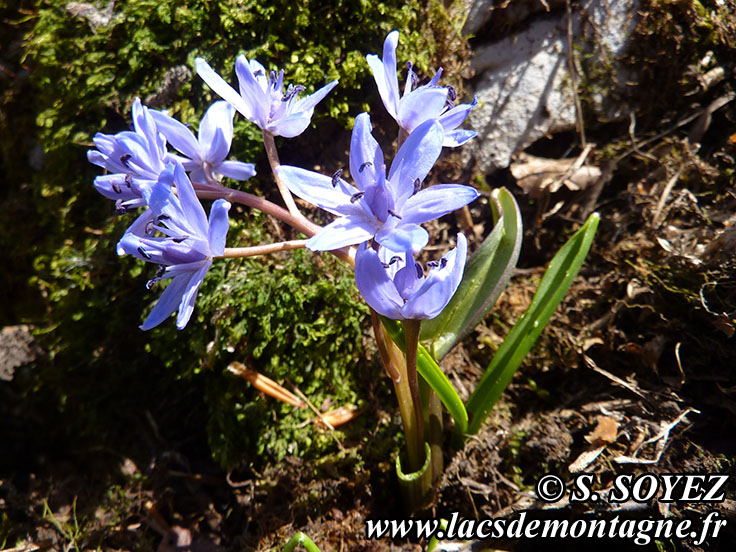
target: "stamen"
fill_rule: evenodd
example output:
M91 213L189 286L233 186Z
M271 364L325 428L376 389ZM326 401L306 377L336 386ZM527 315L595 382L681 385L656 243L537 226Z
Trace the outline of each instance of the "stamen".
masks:
M417 278L420 279L424 276L423 269L420 263L416 262L415 263L415 267L417 275Z
M369 161L362 163L359 168L359 173L362 173L365 168L373 165L373 163Z
M414 186L412 195L416 194L421 188L421 182L419 178L416 178L414 182Z
M392 210L391 209L387 209L388 214L389 214L400 220L403 218Z
M147 290L153 289L152 288L153 286L157 280L158 279L154 278L147 281L145 286Z
M437 261L432 260L432 261L427 262L427 267L431 269L435 268L439 266L439 262Z
M152 258L142 247L138 247L137 250L140 254L140 255L149 260L153 259Z
M159 266L156 273L156 278L161 278L164 274L166 270L166 266L162 265L159 265Z
M439 266L440 269L444 269L448 262L446 258L443 257L440 261Z
M418 84L418 78L416 74L413 70L413 66L410 60L407 63L408 73L407 77L411 82L411 88L412 90L416 88Z
M282 96L281 101L284 102L291 100L295 96L306 89L304 86L300 85L293 86L295 85L290 84L285 94Z
M254 77L256 77L261 76L265 74L263 70L259 69L253 73Z
M127 173L125 176L124 180L126 187L131 188L132 180L133 176L131 173Z
M120 158L120 162L125 166L129 168L130 168L129 164L128 163L129 159L131 159L132 155L127 153L125 154L123 154Z
M365 192L358 192L351 196L350 202L353 203L354 203L360 199L365 195Z
M334 189L337 185L340 177L341 177L343 170L344 169L340 168L332 175L332 186Z
M126 213L127 212L127 208L123 205L123 200L119 199L115 201L115 212L117 215L121 215Z
M160 221L169 220L171 217L165 214L161 214L155 218L157 219L155 220Z
M395 255L396 256L392 256L388 263L382 263L383 267L385 268L389 268L389 267L397 262L399 262L402 258L401 256Z
M269 73L269 82L271 85L275 84L275 83L277 79L277 75L276 71L272 70Z
M181 236L183 237L173 238L172 239L176 244L181 243L185 240L188 239L189 236Z
M120 185L114 182L111 185L113 190L118 194L121 194L122 192Z
M154 234L155 228L155 221L150 221L146 223L145 230L144 229L145 234L151 236Z
M457 95L456 91L453 86L447 86L448 91L448 95L447 96L450 101L453 102L457 99Z

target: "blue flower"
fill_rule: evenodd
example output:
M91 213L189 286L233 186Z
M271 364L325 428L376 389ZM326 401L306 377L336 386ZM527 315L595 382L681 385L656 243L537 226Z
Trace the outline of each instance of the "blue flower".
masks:
M363 113L356 118L351 140L350 157L350 171L357 188L351 186L340 177L341 170L330 177L292 166L280 166L276 173L294 194L340 217L313 236L306 245L313 250L331 250L364 242L372 238L389 250L418 252L428 243L428 233L420 224L440 217L469 203L478 197L478 193L473 187L456 184L435 185L423 190L421 184L440 154L444 137L443 127L435 120L425 121L411 134L398 151L387 177L382 150L372 135L369 114Z
M428 263L429 271L425 277L423 266L414 260L413 256L408 252L403 257L397 256L384 260L390 253L383 250L380 254L363 243L359 248L356 256L355 275L356 286L370 307L380 314L395 320L435 318L443 310L454 294L458 287L463 275L467 254L467 240L461 232L457 238L457 247L448 252L440 261Z
M233 118L235 111L231 105L224 101L217 101L210 106L201 121L197 139L188 127L163 112L155 111L150 112L159 130L173 147L186 157L178 159L186 170L190 171L190 178L195 182L205 183L217 173L237 180L245 180L256 174L254 164L225 160L230 150L233 136Z
M314 108L337 84L337 80L330 82L311 95L300 99L299 93L306 89L300 85L289 85L284 93L283 86L283 72L268 71L256 60L248 60L243 54L237 58L235 68L239 83L239 93L229 85L201 58L195 59L195 68L200 77L218 94L244 116L263 130L275 136L294 137L302 133L310 123Z
M168 278L172 279L140 329L149 330L162 322L178 309L177 328L183 329L190 319L199 287L214 257L223 255L226 241L230 203L222 199L215 201L211 207L209 221L181 164L169 164L152 187L143 189L144 198L149 207L132 225L118 243L118 255L131 254L140 259L161 265L158 275L147 283L147 287L151 287L155 281ZM176 194L171 186L176 183ZM155 236L157 231L164 236Z
M455 92L452 87L440 87L438 82L442 72L441 67L429 83L415 88L417 81L416 75L413 71L411 62L408 63L408 73L403 95L399 98L399 87L397 75L396 53L399 37L399 31L391 31L384 42L383 60L372 54L367 55L366 59L374 76L383 103L389 113L408 135L427 119L438 119L445 131L443 146L448 147L459 146L476 136L476 132L457 128L467 117L470 112L477 104L477 98L472 103L454 106Z
M168 157L165 138L159 134L155 123L147 107L143 106L137 97L132 105L133 131L126 131L111 135L97 133L93 139L97 150L88 150L87 157L90 162L106 169L110 174L96 177L94 183L96 189L104 196L115 201L119 212L124 212L128 209L145 205L143 190L153 185L158 179L160 174L165 168Z

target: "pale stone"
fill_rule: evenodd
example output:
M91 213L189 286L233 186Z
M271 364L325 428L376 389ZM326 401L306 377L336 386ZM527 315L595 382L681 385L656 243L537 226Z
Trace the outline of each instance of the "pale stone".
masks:
M513 155L547 134L576 128L576 111L568 64L567 14L563 9L534 20L524 31L491 44L477 48L472 62L473 68L480 78L475 92L480 104L469 117L469 126L478 132L478 137L462 149L468 163L475 161L476 169L488 173L508 166ZM573 49L580 47L594 57L585 62L590 66L596 64L596 55L600 62L616 63L616 58L623 53L636 22L637 0L586 0L581 8L573 11L572 34ZM592 98L596 108L606 113L606 117L626 115L615 106L606 105L606 98L599 95Z

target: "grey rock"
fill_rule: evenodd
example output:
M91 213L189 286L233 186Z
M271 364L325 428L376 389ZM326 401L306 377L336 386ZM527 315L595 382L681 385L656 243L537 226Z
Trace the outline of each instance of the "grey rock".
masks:
M571 75L568 69L567 15L564 9L533 20L526 30L488 45L478 47L471 64L479 79L475 92L481 104L471 114L468 125L478 132L478 138L465 147L463 153L468 162L475 161L476 169L486 173L508 166L513 155L547 134L575 128L576 114ZM593 56L585 63L596 64L596 55L602 64L606 60L615 63L616 56L622 54L636 22L637 0L586 0L573 12L572 31L573 50L581 47ZM619 106L607 105L606 98L600 96L592 98L596 109L606 112L606 118L623 114ZM622 70L619 80L624 78Z
M32 335L32 327L27 325L18 325L14 326L5 326L0 332L0 380L11 381L13 380L15 369L25 364L29 364L38 358L41 352Z

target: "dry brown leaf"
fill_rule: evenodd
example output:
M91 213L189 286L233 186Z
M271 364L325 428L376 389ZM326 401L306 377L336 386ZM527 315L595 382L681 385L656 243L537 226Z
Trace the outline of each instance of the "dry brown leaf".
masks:
M315 423L326 428L328 424L334 428L344 425L360 415L361 411L357 406L350 405L336 408L322 414L321 417L315 418Z
M510 169L519 186L530 196L536 198L541 198L547 193L553 193L559 190L563 185L574 191L583 190L595 183L601 176L601 170L597 167L589 165L576 166L577 159L549 159L536 157L526 154L521 154L517 162L511 164Z
M585 440L592 444L592 445L600 447L611 443L616 440L618 428L618 423L614 418L600 415L597 418L597 424L594 430L590 434L585 436Z

